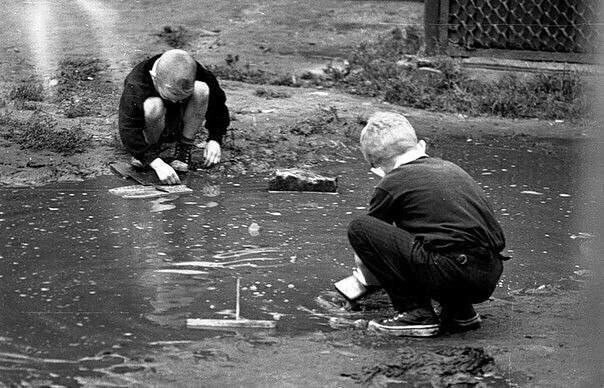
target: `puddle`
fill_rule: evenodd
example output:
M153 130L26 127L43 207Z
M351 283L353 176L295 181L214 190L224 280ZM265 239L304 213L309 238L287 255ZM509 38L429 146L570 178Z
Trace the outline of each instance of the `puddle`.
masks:
M325 167L321 172L338 177L341 186L337 195L267 192L267 181L259 175L214 182L202 178L188 180L192 192L134 198L109 192L123 186L123 180L109 176L86 182L59 184L37 188L0 188L0 288L5 313L0 321L0 351L49 354L58 359L76 359L108 348L129 349L160 341L190 341L216 333L184 329L186 318L231 318L235 303L235 280L241 278L241 315L249 319L265 320L278 319L277 334L330 328L330 317L311 314L319 307L315 297L352 272L353 254L346 237L346 226L356 216L366 212L367 202L377 180L359 160L354 160ZM507 235L507 254L512 255L495 295L503 296L512 290L531 288L576 276L582 244L588 243L594 232L574 229L572 218L580 208L595 200L578 191L577 166L549 155L463 142L435 147L430 154L454 160L477 178L491 200ZM29 371L14 358L4 357L2 366L16 376Z

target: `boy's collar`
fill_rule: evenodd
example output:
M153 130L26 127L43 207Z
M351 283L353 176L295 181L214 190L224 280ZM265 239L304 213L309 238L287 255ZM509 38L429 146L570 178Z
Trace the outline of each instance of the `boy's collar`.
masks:
M425 151L425 144L423 147L419 144L415 147L409 150L396 158L394 165L392 169L396 169L402 165L409 163L418 159L425 156L428 156Z

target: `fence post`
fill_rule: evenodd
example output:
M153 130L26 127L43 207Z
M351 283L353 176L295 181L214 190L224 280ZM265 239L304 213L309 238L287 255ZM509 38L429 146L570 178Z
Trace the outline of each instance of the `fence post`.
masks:
M426 49L426 53L429 57L435 55L437 47L440 41L439 36L440 7L441 0L424 0L424 32Z

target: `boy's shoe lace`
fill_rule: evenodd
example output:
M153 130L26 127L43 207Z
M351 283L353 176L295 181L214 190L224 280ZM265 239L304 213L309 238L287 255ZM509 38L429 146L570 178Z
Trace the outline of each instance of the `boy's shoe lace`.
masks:
M176 144L175 150L174 159L170 164L175 171L181 172L185 172L189 171L189 166L191 162L191 158L192 144L186 144L180 142Z

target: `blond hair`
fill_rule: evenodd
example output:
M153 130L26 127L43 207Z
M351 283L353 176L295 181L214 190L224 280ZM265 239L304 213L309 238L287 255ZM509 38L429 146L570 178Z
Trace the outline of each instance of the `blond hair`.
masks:
M367 124L363 129L360 136L360 140L361 150L366 160L373 166L379 166L399 155L404 153L417 145L417 137L414 129L405 117L401 114L390 112L375 112L369 119Z

